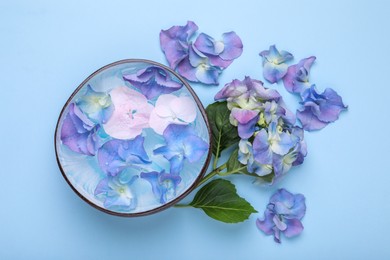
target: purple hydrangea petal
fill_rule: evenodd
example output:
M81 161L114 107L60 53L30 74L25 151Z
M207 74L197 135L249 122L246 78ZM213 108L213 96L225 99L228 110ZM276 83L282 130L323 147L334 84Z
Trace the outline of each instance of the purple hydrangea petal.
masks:
M194 82L198 82L209 85L218 85L218 78L221 71L219 68L211 65L208 58L203 56L190 45L189 51L189 55L184 59L179 64L177 69L180 75L181 75L187 79Z
M274 223L276 228L281 231L283 231L287 229L287 226L278 215L274 215L273 220Z
M133 74L128 74L123 76L123 79L131 84L135 87L139 89L143 95L145 95L148 99L152 99L162 94L168 94L175 91L180 89L184 85L180 83L173 80L170 75L167 71L161 68L153 66L152 66L142 69Z
M171 68L175 69L182 60L188 56L188 52L189 40L194 34L198 30L198 26L192 21L188 21L185 26L174 26L166 30L162 30L160 33L160 44L163 51Z
M330 123L323 122L318 119L313 113L311 108L309 107L303 107L303 110L298 110L297 112L297 116L302 125L303 129L307 131L312 131L319 130L323 128L329 124Z
M96 125L85 116L74 103L71 103L68 108L68 112L63 121L61 129L61 140L63 143L65 145L73 151L79 153L91 156L95 155L96 152L100 145L98 133L100 126Z
M245 124L243 124L239 123L237 128L240 138L247 139L251 137L254 133L256 129L256 123L258 122L259 118L258 114L257 116L250 120Z
M233 32L228 32L223 34L222 37L224 44L224 49L222 53L220 55L221 58L225 60L232 60L237 58L242 54L243 50L243 46L242 42L240 38L236 33L232 31Z
M347 109L347 106L344 105L341 97L331 88L327 88L324 92L320 94L316 89L315 85L313 85L300 94L303 100L301 103L303 106L297 112L298 119L300 120L304 129L308 131L318 130L324 128L328 123L333 122L338 119L341 112Z
M292 237L299 235L303 230L304 228L300 220L296 219L286 219L285 222L287 226L287 227L283 232L285 236L289 238Z
M194 43L194 46L200 51L205 54L218 55L223 51L223 43L222 46L222 50L218 50L221 49L219 44L216 46L214 38L204 33L200 33Z
M280 243L281 241L280 233L282 232L287 238L299 235L303 230L303 226L300 220L304 217L306 210L305 199L303 195L299 194L293 194L284 189L280 189L274 193L270 199L270 201L265 211L263 220L258 219L256 223L257 227L261 230L268 235L273 234L275 242Z
M315 56L310 56L310 57L303 59L297 64L288 67L287 73L283 79L283 82L286 89L291 93L300 93L306 88L310 86L309 83L309 77L310 69L316 58Z
M266 234L269 235L273 234L274 232L274 228L275 224L273 221L273 219L275 215L273 212L267 209L264 213L264 215L263 219L257 219L256 222L257 227Z
M229 32L222 35L222 40L217 41L210 36L206 34L202 33L198 36L194 44L197 49L209 57L219 57L222 61L218 61L215 58L213 65L220 66L225 68L228 66L226 62L224 65L223 61L227 61L231 61L239 57L242 53L243 47L242 42L238 35L234 32Z

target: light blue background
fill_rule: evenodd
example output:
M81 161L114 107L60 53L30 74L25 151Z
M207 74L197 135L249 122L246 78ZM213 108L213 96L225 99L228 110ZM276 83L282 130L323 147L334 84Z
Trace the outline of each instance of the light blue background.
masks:
M0 213L0 259L258 259L389 259L390 208L389 195L390 172L388 167L390 151L388 101L390 93L389 79L389 21L390 5L384 1L199 1L62 1L4 1L0 2L0 137L1 186ZM317 60L312 69L311 81L321 89L332 86L343 98L350 108L338 121L319 132L306 134L309 153L304 164L290 172L289 176L275 187L266 189L252 185L250 178L237 176L233 179L241 196L246 197L261 214L255 214L246 222L234 225L224 224L208 218L202 211L194 209L170 209L148 217L126 219L108 215L89 206L74 194L61 175L55 160L53 138L56 121L63 104L78 85L95 70L111 62L126 58L144 58L166 63L159 46L158 32L173 25L184 25L187 20L195 20L201 31L216 37L227 31L234 30L240 35L244 44L244 54L222 73L221 87L208 87L192 84L205 106L211 103L214 95L223 85L235 78L242 79L246 75L262 80L261 60L257 53L275 43L281 49L290 50L295 56L295 62L310 55L317 55ZM304 194L307 199L307 213L303 221L305 229L301 236L293 239L283 239L282 246L274 243L272 237L267 237L255 228L255 219L261 215L271 194L279 187ZM297 107L297 99L286 92L281 84L276 86L292 109Z

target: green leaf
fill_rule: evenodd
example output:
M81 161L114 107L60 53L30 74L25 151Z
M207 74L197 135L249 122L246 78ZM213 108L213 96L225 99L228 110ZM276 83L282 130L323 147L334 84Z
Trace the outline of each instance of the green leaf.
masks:
M238 149L235 149L232 153L227 162L227 171L233 173L247 173L247 170L245 165L241 164L239 160L238 159Z
M208 106L206 109L207 114L211 129L212 135L212 151L215 156L219 157L222 151L230 146L238 143L240 139L238 135L237 128L230 123L229 119L230 111L227 107L227 101L223 102L216 102Z
M221 179L215 179L204 186L198 191L193 200L189 205L193 207L202 209L208 216L217 220L227 223L236 223L241 222L249 218L250 214L258 212L251 206L251 204L237 194L235 186L229 181Z

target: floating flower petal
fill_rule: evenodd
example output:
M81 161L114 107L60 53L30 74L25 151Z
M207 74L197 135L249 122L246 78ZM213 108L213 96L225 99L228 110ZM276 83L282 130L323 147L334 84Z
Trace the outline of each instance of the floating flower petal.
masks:
M323 128L330 123L336 121L342 111L347 109L347 106L344 105L341 97L331 88L327 88L324 92L320 94L316 89L315 85L313 85L304 91L301 95L303 100L301 103L303 105L297 112L297 118L301 121L303 129L309 131L319 130Z
M194 34L198 30L198 26L192 21L188 21L185 26L173 26L167 30L161 30L160 35L160 44L163 51L171 68L175 69L182 60L188 56L189 40Z
M310 57L303 59L297 64L288 67L287 73L283 79L283 82L286 89L291 93L300 93L307 88L310 87L309 78L310 69L316 58L315 56L310 56Z
M170 161L170 173L176 175L180 174L183 167L184 160L188 160L191 164L192 163L199 161L209 148L209 144L202 139L196 135L195 131L189 126L181 125L172 125L174 124L168 126L165 130L163 135L167 144L154 150L154 154L158 155L159 154L163 155L166 159Z
M61 139L64 145L65 145L73 151L79 153L91 156L95 155L96 152L100 145L98 133L100 126L94 123L86 117L74 103L71 103L69 106L68 113L63 121L61 132Z
M180 83L173 80L170 75L167 71L159 67L151 66L140 70L133 74L128 74L123 76L124 80L127 81L135 87L139 89L143 95L145 95L147 99L152 99L162 94L167 94L175 91L180 89L184 85Z
M133 193L130 186L139 176L133 176L128 183L123 183L115 177L107 177L101 180L97 186L94 193L96 197L103 199L104 203L103 206L110 210L129 211L135 209L137 204L136 196Z
M136 171L142 170L141 166L150 163L148 156L144 148L144 137L139 136L132 140L117 140L115 139L107 142L99 149L98 154L98 160L100 168L106 173L111 176L115 176L121 173L123 170L128 169Z
M108 94L101 92L95 92L89 84L85 93L80 97L76 99L76 104L84 114L86 114L90 120L96 123L106 123L109 118L112 114L114 108L112 104L110 96Z
M162 134L169 124L174 124L187 125L195 120L197 112L195 103L191 98L186 96L182 96L178 97L172 94L166 94L161 96L157 99L154 110L151 113L149 123L150 127L157 133Z
M181 177L177 175L173 175L165 172L166 171L158 172L152 171L154 172L142 172L140 176L141 178L145 179L150 182L154 194L161 204L163 204L172 199L176 197L176 189L177 185L181 182Z
M149 104L145 96L140 93L125 86L121 86L113 89L110 93L111 98L115 108L111 117L103 127L107 134L118 139L132 139L141 134L143 129L149 127L149 120L150 114L153 109L153 105Z
M279 52L275 46L276 45L271 45L269 50L262 51L259 55L263 58L263 75L265 79L271 83L275 83L284 77L287 72L288 65L284 63L293 59L293 55L291 53L284 51Z

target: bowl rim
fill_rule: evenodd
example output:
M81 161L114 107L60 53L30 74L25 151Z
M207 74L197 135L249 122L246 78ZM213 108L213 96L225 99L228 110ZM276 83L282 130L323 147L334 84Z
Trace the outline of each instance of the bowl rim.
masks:
M94 72L89 76L75 89L62 108L57 121L54 136L54 145L57 163L62 175L68 184L77 195L91 206L99 210L112 215L124 217L133 217L150 215L164 210L173 206L183 199L195 189L207 170L211 160L212 154L212 134L206 111L198 96L186 80L176 72L170 68L164 65L154 61L145 59L123 59L104 66ZM195 180L182 194L171 201L160 206L146 211L131 213L123 213L107 209L95 204L77 190L71 183L62 167L59 157L59 152L57 149L57 137L59 130L59 125L62 117L66 109L74 97L88 81L103 71L118 65L125 64L127 63L144 63L160 67L171 73L180 80L190 93L195 101L200 111L207 128L209 139L209 147L207 156L202 168L200 171L198 176Z

